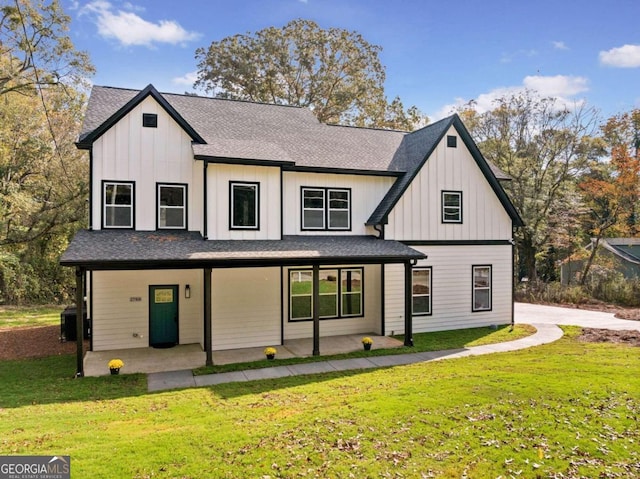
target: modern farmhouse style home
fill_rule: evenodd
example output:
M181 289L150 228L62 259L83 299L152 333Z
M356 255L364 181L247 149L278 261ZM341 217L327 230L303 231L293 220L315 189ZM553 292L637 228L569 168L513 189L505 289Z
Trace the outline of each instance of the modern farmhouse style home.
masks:
M142 90L93 86L78 147L90 151L89 229L78 232L61 259L62 265L76 268L78 319L85 309L92 326L92 351L200 344L210 365L213 351L282 344L288 339L313 338L313 354L320 354L318 338L350 334L403 335L408 346L413 333L511 323L512 319L513 229L523 223L499 182L509 178L485 161L457 114L411 133L320 124L309 109L159 92L151 85ZM78 375L83 375L82 319L78 325Z

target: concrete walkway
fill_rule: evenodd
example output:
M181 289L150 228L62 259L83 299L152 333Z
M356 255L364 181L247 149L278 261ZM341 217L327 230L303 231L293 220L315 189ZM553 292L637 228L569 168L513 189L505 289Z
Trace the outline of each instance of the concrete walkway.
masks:
M640 330L640 321L633 321L617 319L610 313L568 308L521 303L515 303L515 322L521 324L530 324L537 329L537 333L525 338L508 342L462 349L361 358L322 361L318 362L286 366L276 366L268 368L198 376L193 376L191 370L185 370L148 374L148 391L159 391L180 388L207 386L232 382L240 382L264 379L278 378L297 375L397 366L415 363L518 350L552 342L561 338L563 334L558 325L573 325L585 327L618 330Z
M159 391L180 388L201 387L233 382L240 382L287 377L297 375L303 375L350 370L361 370L382 367L390 367L416 363L518 350L552 342L561 338L563 333L558 326L551 324L528 322L538 329L536 333L528 337L508 342L461 349L371 357L339 360L331 360L285 366L276 366L267 368L206 375L194 376L190 370L153 373L148 375L148 391Z

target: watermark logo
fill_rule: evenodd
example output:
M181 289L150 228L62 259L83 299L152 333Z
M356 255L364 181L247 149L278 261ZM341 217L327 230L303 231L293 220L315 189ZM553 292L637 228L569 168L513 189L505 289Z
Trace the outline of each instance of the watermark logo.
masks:
M0 456L0 479L70 479L70 456Z

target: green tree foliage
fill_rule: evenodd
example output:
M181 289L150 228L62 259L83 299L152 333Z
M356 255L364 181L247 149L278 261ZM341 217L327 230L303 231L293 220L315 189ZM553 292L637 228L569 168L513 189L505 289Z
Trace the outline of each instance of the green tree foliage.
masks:
M77 85L82 83L87 75L93 73L93 68L86 53L76 51L70 39L66 34L71 19L61 10L58 0L47 2L43 0L14 0L4 2L0 9L0 83L0 95L13 91L23 92L31 90L37 85Z
M366 41L360 34L336 28L322 29L313 21L297 19L280 28L270 27L254 33L240 34L212 42L207 49L201 48L196 51L199 72L195 86L218 97L306 107L310 108L321 122L361 126L403 129L409 130L427 123L425 117L414 106L406 110L398 97L389 103L384 93L385 70L378 57L381 48Z
M477 113L472 102L461 113L466 123L485 157L511 176L512 180L502 184L522 216L526 226L518 230L516 235L520 275L534 280L538 278L538 267L550 253L558 250L558 238L568 239L574 235L568 228L576 228L575 223L562 221L562 217L575 217L581 205L572 200L576 199L574 177L585 169L589 160L598 156L601 152L600 144L593 137L597 119L595 110L587 108L565 109L552 98L541 98L533 91L496 99L494 109L483 113Z
M18 0L0 6L0 155L0 302L16 304L65 300L69 273L58 266L59 256L76 230L84 224L86 219L87 171L86 158L73 146L78 134L85 97L77 87L83 87L79 76L93 72L85 54L75 52L69 38L64 35L70 18L63 14L57 1L50 2Z

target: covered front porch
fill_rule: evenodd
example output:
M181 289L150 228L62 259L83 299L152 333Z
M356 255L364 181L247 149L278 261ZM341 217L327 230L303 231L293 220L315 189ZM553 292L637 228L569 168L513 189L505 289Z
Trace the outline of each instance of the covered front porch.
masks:
M206 353L199 344L187 344L164 349L152 348L140 348L105 351L87 351L84 357L84 370L85 376L101 376L110 374L107 364L112 359L117 358L122 360L125 365L121 372L125 374L138 373L152 373L179 370L194 369L205 365L206 359ZM373 341L373 349L385 349L403 347L403 342L393 338L384 336L358 334L354 335L320 337L320 345L323 355L327 356L358 351L363 349L361 341L363 336L369 336ZM213 362L217 365L252 362L265 359L263 347L213 351ZM277 353L274 365L281 359L311 356L313 338L285 340L284 344L276 347Z

